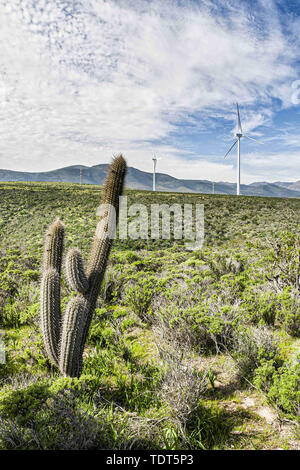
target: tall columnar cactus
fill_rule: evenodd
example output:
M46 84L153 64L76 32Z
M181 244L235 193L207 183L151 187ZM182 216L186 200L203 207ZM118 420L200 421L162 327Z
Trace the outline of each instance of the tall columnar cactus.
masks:
M126 163L121 154L111 164L104 187L100 213L86 271L80 250L76 248L71 249L66 256L66 276L70 288L78 292L78 295L70 300L62 317L61 312L61 301L60 296L61 274L64 234L64 226L59 219L51 225L46 235L41 290L41 325L45 349L51 361L58 367L64 376L79 377L82 369L82 356L89 329L113 240L119 209L119 197L122 193L126 170Z

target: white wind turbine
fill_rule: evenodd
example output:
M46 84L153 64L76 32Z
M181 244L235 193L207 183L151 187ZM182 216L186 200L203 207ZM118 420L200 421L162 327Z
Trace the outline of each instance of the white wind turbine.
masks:
M161 158L157 158L155 154L154 155L153 159L152 157L153 163L153 191L156 191L156 169L157 161L160 160L161 160Z
M240 165L241 145L241 138L245 137L246 138L257 142L263 145L265 145L264 143L257 140L244 134L243 134L240 115L238 102L237 104L237 119L238 131L236 134L237 139L226 154L224 158L225 159L229 154L236 144L238 144L237 157L237 195L240 195Z

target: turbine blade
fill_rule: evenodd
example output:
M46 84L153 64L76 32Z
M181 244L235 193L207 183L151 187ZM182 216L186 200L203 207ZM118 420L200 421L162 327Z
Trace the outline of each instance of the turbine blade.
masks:
M252 137L246 136L248 135L243 135L243 137L245 137L258 143L262 145L266 145L266 144Z
M237 102L237 108L238 124L238 129L240 134L242 134L242 128L240 115L239 106Z
M237 143L238 141L237 139L232 146L231 146L229 150L224 157L224 159L225 159Z

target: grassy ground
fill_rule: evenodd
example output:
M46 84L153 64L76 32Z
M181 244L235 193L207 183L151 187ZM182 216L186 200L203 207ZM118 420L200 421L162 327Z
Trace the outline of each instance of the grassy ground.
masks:
M127 190L128 204L172 204L203 203L205 210L205 245L200 251L186 251L185 240L116 240L113 249L84 355L83 373L80 379L63 379L45 357L39 326L39 284L44 232L51 222L59 216L66 225L66 250L72 246L80 247L86 259L96 223L96 209L100 202L101 190L98 186L44 183L0 183L0 327L5 334L6 362L0 366L0 448L27 449L112 449L299 449L300 381L300 298L299 281L300 247L299 242L300 200L169 193L155 193ZM63 278L63 307L73 294Z

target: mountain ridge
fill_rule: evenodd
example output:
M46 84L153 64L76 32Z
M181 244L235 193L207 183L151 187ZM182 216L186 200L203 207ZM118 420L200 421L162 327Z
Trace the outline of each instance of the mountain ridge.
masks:
M93 166L77 165L73 165L53 170L42 172L23 172L11 170L0 169L0 182L26 181L29 182L55 182L80 183L80 168L82 171L82 180L83 184L90 184L103 185L106 176L109 164L102 163ZM213 183L215 194L224 194L233 195L236 191L236 187L235 183L221 181L215 182L208 180L199 180L179 179L164 173L156 173L156 187L158 191L177 192L204 193L208 194L213 192ZM300 180L296 182L277 182L273 183L265 182L255 182L248 185L242 184L241 189L242 195L246 195L276 197L300 197ZM126 187L132 189L137 189L152 190L152 173L140 170L129 166L126 179Z

